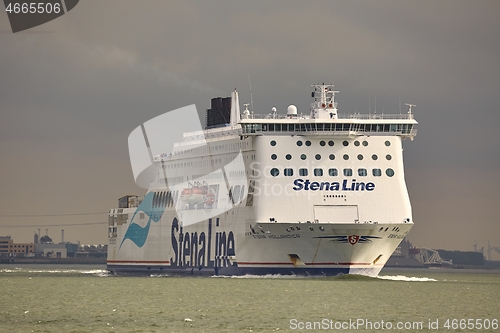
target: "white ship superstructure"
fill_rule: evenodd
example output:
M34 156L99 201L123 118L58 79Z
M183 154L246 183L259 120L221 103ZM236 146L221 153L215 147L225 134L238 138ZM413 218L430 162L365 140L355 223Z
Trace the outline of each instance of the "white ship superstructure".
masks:
M411 108L405 114L342 114L338 112L333 85L318 84L313 86L311 109L304 116L292 104L285 115L278 114L274 108L268 115L257 115L247 109L240 113L237 91L229 98L212 100L212 108L207 111L207 130L186 134L172 152L155 157L156 177L144 198L129 195L121 199L119 208L110 210L109 229L108 270L118 273L177 274L184 273L198 275L284 274L311 275L363 274L375 277L413 225L411 207L404 177L402 140L416 136L415 121Z

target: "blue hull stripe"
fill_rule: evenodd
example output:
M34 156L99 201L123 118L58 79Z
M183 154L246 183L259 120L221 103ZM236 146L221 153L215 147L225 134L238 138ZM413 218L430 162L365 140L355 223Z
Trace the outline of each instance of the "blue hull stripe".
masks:
M219 275L225 276L258 275L288 275L311 276L333 276L350 273L348 267L341 268L339 267L333 268L316 268L306 267L302 268L290 267L286 268L282 267L240 267L234 266L230 267L210 268L204 267L200 269L191 267L181 268L168 266L132 265L108 265L107 268L112 274L123 275L149 275L153 274L176 275L210 276Z

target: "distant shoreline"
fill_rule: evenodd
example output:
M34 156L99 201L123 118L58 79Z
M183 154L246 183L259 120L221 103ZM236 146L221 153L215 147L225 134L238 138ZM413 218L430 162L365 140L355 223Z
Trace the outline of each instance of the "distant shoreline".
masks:
M12 264L106 264L107 258L0 258L0 264L7 264L11 265Z

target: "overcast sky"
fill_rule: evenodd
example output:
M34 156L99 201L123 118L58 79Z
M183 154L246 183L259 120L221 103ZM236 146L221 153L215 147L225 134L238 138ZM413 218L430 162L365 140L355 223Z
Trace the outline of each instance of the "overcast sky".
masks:
M63 228L66 242L107 243L106 224L71 227L60 224L107 222L107 215L21 217L12 215L38 215L104 212L117 206L117 198L126 194L145 194L134 182L128 157L127 138L131 131L145 121L165 112L194 103L201 110L208 108L212 97L229 95L235 87L239 90L241 103L250 101L248 78L250 74L255 112L267 113L273 105L282 113L289 104L296 104L300 112L309 110L311 83L334 81L338 90L339 112L367 112L376 99L377 112L399 113L399 102L417 104L414 113L419 124L416 140L404 142L405 173L416 223L408 237L415 246L472 251L474 242L480 247L500 246L499 192L500 152L498 134L500 119L500 1L226 1L82 0L71 12L53 21L26 31L12 34L5 11L0 13L0 235L11 235L16 242L31 242L37 227L18 227L39 225L43 235L48 224L50 236L58 243ZM495 253L491 257L500 261L500 255Z

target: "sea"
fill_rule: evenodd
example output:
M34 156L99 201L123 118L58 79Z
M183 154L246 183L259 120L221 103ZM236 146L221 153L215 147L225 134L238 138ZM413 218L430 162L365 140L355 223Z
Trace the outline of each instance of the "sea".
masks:
M260 332L389 332L500 332L500 270L436 269L384 269L377 278L349 275L333 277L257 276L227 277L181 277L171 276L123 277L110 275L102 265L62 265L6 264L0 266L0 332Z

